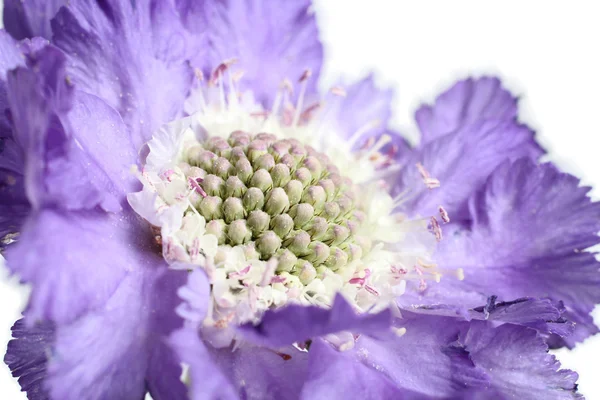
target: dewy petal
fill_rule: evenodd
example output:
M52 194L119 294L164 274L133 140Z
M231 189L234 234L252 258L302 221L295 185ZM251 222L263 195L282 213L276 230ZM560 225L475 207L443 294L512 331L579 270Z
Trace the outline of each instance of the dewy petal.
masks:
M297 305L290 305L281 309L265 313L258 325L247 324L242 326L238 329L248 340L258 344L277 348L283 346L289 345L295 342L301 342L312 338L345 331L349 331L358 334L367 334L385 331L389 329L391 321L391 313L389 309L376 314L358 315L340 294L335 298L333 306L329 310L314 306L309 307Z
M352 350L337 355L362 364L384 375L401 390L409 392L405 398L488 398L499 399L518 398L563 399L579 398L576 392L576 373L559 369L560 365L553 357L547 354L547 347L535 331L526 327L510 324L495 327L488 322L478 321L467 322L452 317L414 314L404 311L402 319L397 320L397 325L406 329L404 335L377 338L361 336ZM320 376L333 386L346 386L345 375L329 371L328 376Z
M446 134L475 122L491 119L495 120L510 121L516 120L517 112L517 99L510 94L507 90L503 88L499 79L494 77L483 77L477 79L469 78L458 82L445 92L438 96L433 106L423 105L416 111L415 118L422 134L421 144L423 145Z
M327 109L324 113L324 123L334 125L335 131L345 138L349 138L358 131L365 131L362 133L381 134L386 130L391 114L391 105L393 94L392 88L383 90L376 87L372 73L358 82L343 88L345 95L340 95L330 92L325 99ZM363 144L358 141L358 145Z
M47 371L48 358L51 353L51 347L54 340L55 332L54 324L50 322L41 322L32 327L27 327L24 319L17 320L12 328L12 333L13 339L8 343L7 350L4 361L12 371L13 376L17 377L22 390L27 393L28 399L33 400L45 400L49 399L48 393L43 384Z
M191 86L193 73L187 62L192 50L187 33L177 17L176 12L170 1L162 0L155 2L144 0L135 2L112 0L100 2L91 2L83 0L71 0L68 7L63 7L52 21L53 43L70 55L68 73L72 82L81 89L100 97L120 113L132 133L133 145L137 150L149 139L152 132L160 126L180 116L184 101Z
M485 186L470 199L470 215L473 222L469 229L458 231L441 242L438 257L444 268L464 268L465 281L460 282L448 280L439 283L452 285L457 290L476 291L496 294L502 299L511 299L523 296L548 296L565 304L567 310L564 317L577 323L574 340L579 340L598 331L588 314L600 300L600 264L592 253L585 250L600 242L597 233L600 229L600 203L591 201L587 196L589 188L579 186L579 180L573 176L560 172L551 164L536 165L530 160L524 159L513 163L506 162L492 175Z
M46 210L35 213L29 218L17 243L8 250L6 255L8 267L20 276L23 281L31 283L33 288L26 316L34 319L50 319L63 322L71 321L87 311L101 306L114 292L123 278L141 259L143 250L136 248L133 237L137 233L128 226L128 220L119 216L93 211L73 213Z
M205 21L207 25L199 35L205 39L208 46L208 52L198 54L192 65L203 69L207 75L225 60L236 58L239 62L231 67L233 73L240 72L244 75L239 84L241 90L251 89L256 100L269 108L284 79L288 79L295 83L308 68L313 73L307 83L307 93L308 97L315 93L323 56L323 49L318 37L318 30L310 0L288 1L284 2L255 0L213 0L205 1L202 7L189 0L179 2L181 7L185 12L194 11L194 16L201 14L201 18L188 18L188 27L193 24L199 25L199 21Z
M4 30L0 30L0 250L11 243L15 234L19 232L21 226L30 209L25 192L23 176L24 172L24 155L20 145L14 136L11 122L9 118L6 79L7 72L11 69L24 65L24 58L15 41Z
M52 36L50 25L50 20L56 13L60 7L69 2L66 0L31 0L27 1L17 0L4 0L3 19L4 27L14 38L19 39L31 38L35 36L43 37L50 40Z
M159 255L147 254L148 265L145 269L131 272L121 283L118 289L102 308L88 314L71 324L57 328L54 351L49 363L47 382L52 398L68 400L89 399L142 399L147 388L154 399L163 400L185 398L185 387L179 379L181 372L178 362L166 346L166 337L173 331L181 327L182 321L171 312L177 301L176 289L182 282L182 272L168 271Z
M189 381L188 396L190 400L199 400L211 398L216 398L224 400L233 400L238 399L235 389L221 370L217 368L205 344L200 340L198 331L189 327L185 327L173 333L170 338L169 342L176 352L183 363L189 366L188 377Z
M110 212L120 210L125 193L135 188L135 180L128 171L135 161L136 154L119 115L94 96L75 93L64 70L65 59L63 54L55 48L47 46L29 58L31 69L19 68L10 73L8 79L8 91L12 118L15 122L16 139L25 151L26 189L29 200L35 208L49 206L67 209L89 209L99 205Z
M494 170L507 159L514 160L523 157L537 158L543 153L534 140L532 130L513 121L488 120L469 125L451 133L438 138L415 150L412 156L406 163L400 174L395 190L399 191L410 190L409 198L402 206L411 214L430 215L437 213L438 207L442 204L454 221L459 221L466 218L466 202L471 193L480 187ZM423 183L423 178L416 166L417 162L421 164L432 178L438 179L442 185L438 188L430 189Z
M563 318L564 306L559 302L555 302L549 299L522 298L505 302L497 302L497 296L491 296L485 305L465 310L462 304L442 304L424 305L401 308L414 313L443 316L462 317L466 320L484 320L494 322L495 326L508 323L532 328L543 334L554 334L564 337L570 335L573 331L573 323Z
M339 352L328 343L320 338L312 342L309 354L308 376L305 384L302 389L301 399L311 400L316 399L354 398L359 399L406 399L417 398L399 387L386 376L376 369L358 361L354 353L350 352Z
M560 370L560 364L553 355L547 353L548 348L542 339L532 330L510 324L491 329L481 322L475 322L465 331L461 335L456 346L467 351L472 362L487 373L490 378L490 384L488 388L476 390L476 398L510 399L521 398L536 400L544 400L580 399L584 398L577 393L577 373L567 370Z

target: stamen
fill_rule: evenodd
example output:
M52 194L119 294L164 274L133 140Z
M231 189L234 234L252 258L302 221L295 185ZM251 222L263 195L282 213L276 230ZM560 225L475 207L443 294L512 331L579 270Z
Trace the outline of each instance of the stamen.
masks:
M195 178L189 177L188 180L192 188L192 190L196 191L201 196L204 198L207 197L207 193L204 190L204 189L198 184L203 182L203 178Z
M332 87L330 90L331 93L337 96L344 97L348 96L347 95L347 93L345 89L341 87L337 86L336 87Z
M448 214L446 210L441 206L440 205L438 211L439 209L440 216L443 222L445 223L449 223L450 221L449 215Z
M432 216L430 219L431 228L430 228L438 242L441 241L442 237L442 231L440 226L436 218Z
M297 126L299 121L303 106L304 98L306 91L308 79L311 77L312 73L310 69L306 69L300 77L299 82L301 85L300 91L297 102L296 107L296 111L293 118L291 126Z
M428 188L431 189L435 188L440 187L440 182L437 178L432 178L428 172L423 166L421 163L417 163L416 165L422 177L423 181Z

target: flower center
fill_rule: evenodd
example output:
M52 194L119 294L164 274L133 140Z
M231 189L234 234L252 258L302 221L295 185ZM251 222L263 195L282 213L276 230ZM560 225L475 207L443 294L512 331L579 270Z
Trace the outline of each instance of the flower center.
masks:
M130 194L128 198L133 208L154 226L166 260L172 268L204 269L211 285L211 304L202 325L203 336L218 346L227 346L235 337L235 324L259 321L264 311L293 302L328 307L339 292L360 312L371 312L387 306L404 291L406 279L416 279L424 287L426 279L439 279L439 272L430 257L437 238L430 233L431 218L410 220L397 211L400 200L391 197L382 181L390 160L379 153L389 138L384 137L353 151L355 139L344 139L311 114L302 111L302 100L295 106L282 106L284 96L278 96L270 113L253 103L245 102L234 89L227 95L219 75L205 88L199 87L195 93L199 104L192 115L161 128L149 143L145 165L139 176L144 186L143 192ZM342 176L341 169L353 179Z
M350 180L340 176L338 168L331 163L327 156L293 139L277 140L275 135L262 133L253 135L236 130L228 138L212 137L187 149L185 162L178 164L197 193L188 213L198 213L206 220L206 232L217 237L219 245L244 245L252 242L261 260L277 259L277 267L271 281L284 281L281 273L288 273L298 278L306 286L327 269L337 271L361 257L370 250L370 240L357 234L365 214L355 200L354 188Z

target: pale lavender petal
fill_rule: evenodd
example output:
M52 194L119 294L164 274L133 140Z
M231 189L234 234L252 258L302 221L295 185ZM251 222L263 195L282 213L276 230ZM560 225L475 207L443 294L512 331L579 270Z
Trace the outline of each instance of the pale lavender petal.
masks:
M189 42L187 33L176 16L176 11L171 2L164 0L154 2L144 0L133 3L114 0L99 2L90 2L83 0L71 0L68 7L63 7L52 21L53 43L69 54L69 75L72 82L80 89L96 95L104 100L119 112L130 130L135 148L139 149L159 126L180 116L184 101L190 89L193 73L187 62L193 49Z
M258 344L277 348L324 335L346 331L359 334L365 334L388 331L391 321L391 311L387 310L374 314L358 315L340 294L335 299L331 310L313 306L290 305L284 308L273 311L268 311L257 325L247 324L239 328L240 333L247 339Z
M469 78L458 82L445 92L438 96L433 106L423 105L416 111L415 118L422 134L421 145L425 144L455 130L475 122L492 119L492 120L513 121L517 118L517 99L510 94L507 90L503 88L499 79L494 77L483 77L477 79Z
M182 272L168 271L159 255L146 253L147 264L144 268L131 271L103 307L87 314L70 325L62 325L57 328L54 351L48 367L47 385L53 398L68 400L88 399L92 400L109 399L142 399L147 388L158 399L184 398L186 389L179 379L181 371L177 360L166 345L165 340L172 331L181 327L182 321L171 312L177 301L176 289L183 281Z
M189 0L179 2L180 8L186 12L193 11L193 18L187 18L187 25L206 41L208 50L199 54L193 61L194 66L201 68L208 74L223 61L236 57L240 61L231 68L233 72L240 71L244 74L239 84L241 90L251 89L256 99L269 108L272 104L273 100L284 78L296 83L306 69L312 70L312 77L308 80L307 93L309 97L316 92L316 87L322 63L323 49L318 37L318 31L310 0L289 1L283 2L271 0L267 1L255 0L208 0L201 5ZM300 91L296 86L296 95ZM202 26L202 21L208 25Z
M31 38L36 36L51 39L52 34L50 26L50 21L61 6L69 2L66 0L30 0L26 1L18 0L4 0L3 19L4 27L14 38L19 39Z
M560 172L550 164L537 165L525 159L512 163L505 163L490 178L486 185L470 199L470 213L473 223L469 228L455 233L441 242L438 257L446 268L464 268L465 280L461 282L453 280L443 281L440 285L451 285L455 290L474 291L497 295L502 299L512 299L524 296L550 297L555 300L564 302L566 309L564 317L577 323L574 339L578 340L598 331L588 315L595 305L600 302L600 266L593 253L584 250L600 242L597 233L600 229L600 203L594 203L587 196L589 188L579 186L579 181L575 177Z
M119 211L126 191L134 187L134 178L128 172L136 157L135 153L122 122L117 113L95 98L83 94L76 96L64 70L65 56L57 49L47 46L28 59L32 69L18 68L10 73L8 79L8 91L12 118L15 122L16 139L25 151L26 189L28 198L34 208L45 206L69 209L93 208L98 205L109 211ZM113 151L112 145L117 145L121 151Z
M534 140L532 131L525 126L509 121L489 120L468 125L457 131L438 138L415 150L398 177L396 191L410 190L410 197L403 205L409 214L426 216L436 214L439 205L443 205L455 222L467 218L466 202L471 193L478 189L495 169L506 160L515 160L521 157L537 158L543 153ZM440 180L440 188L428 189L416 164L421 164L431 177Z
M368 365L357 360L354 352L339 352L328 343L320 338L312 342L309 354L308 373L307 381L302 389L301 399L314 400L342 398L371 399L415 399L419 397L402 389L384 374L378 371L376 367Z

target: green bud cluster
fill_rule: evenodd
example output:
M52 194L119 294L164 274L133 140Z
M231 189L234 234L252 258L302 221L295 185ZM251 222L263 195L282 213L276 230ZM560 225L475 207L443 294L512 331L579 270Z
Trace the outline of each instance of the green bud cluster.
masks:
M263 133L253 135L240 131L235 131L226 139L219 137L211 137L204 142L187 149L186 160L195 176L203 177L200 185L207 195L194 197L193 206L207 221L206 231L216 236L220 244L241 245L253 242L261 260L278 257L278 272L286 272L296 275L305 285L322 273L324 268L336 271L354 260L361 258L371 245L369 240L357 235L357 230L364 218L364 213L356 203L353 182L343 177L327 156L293 139L278 140L274 135Z

